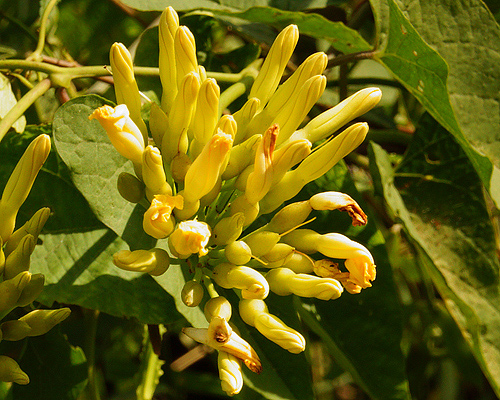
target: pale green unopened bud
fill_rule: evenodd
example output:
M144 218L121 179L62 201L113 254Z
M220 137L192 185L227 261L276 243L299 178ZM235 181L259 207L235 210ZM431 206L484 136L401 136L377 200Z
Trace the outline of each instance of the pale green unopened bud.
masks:
M157 147L161 148L163 136L168 128L168 118L167 116L160 106L153 102L152 101L150 112L149 126L154 143Z
M218 351L218 363L219 377L221 381L221 388L227 395L232 396L239 393L243 386L243 378L240 361L237 357L223 351Z
M154 238L161 239L167 237L173 232L175 225L175 220L172 215L174 208L183 209L183 200L182 196L156 195L147 211L145 212L143 220L143 228L146 233Z
M29 283L31 279L31 274L27 271L22 272L12 279L5 280L0 283L0 313L8 312L17 306L18 299L21 295L23 290Z
M239 301L239 313L244 322L254 327L265 337L292 353L297 354L305 350L306 343L304 338L300 333L286 325L282 320L268 312L268 308L264 301L259 299L244 299Z
M279 263L284 264L290 259L295 252L293 247L284 243L277 243L272 247L270 251L266 253L260 258L264 261L268 263L272 263L274 267L277 267Z
M131 174L126 172L122 172L118 177L117 182L117 188L121 196L126 200L132 203L138 203L144 198L145 194L145 187L144 183L135 176Z
M248 245L251 249L252 253L255 257L259 257L264 255L270 252L273 247L277 244L280 239L280 235L277 233L269 231L260 231L251 234L243 239Z
M224 252L226 259L231 263L235 265L243 265L247 263L251 260L252 253L250 247L244 241L240 240L241 241L235 241L226 245Z
M0 200L0 236L4 243L9 239L15 227L16 217L19 209L26 199L37 175L49 154L51 146L50 137L44 134L35 138L30 144L17 164L7 182Z
M312 297L324 300L336 299L340 296L343 290L342 286L337 280L330 278L323 278L307 274L297 274L287 268L278 268L270 270L266 275L266 278L269 284L271 291L281 296L293 294L303 297Z
M212 239L213 243L217 245L226 245L234 241L241 235L243 228L245 218L243 213L237 213L231 216L221 219L215 226L213 230Z
M5 255L9 255L18 245L21 239L27 234L31 234L36 242L37 238L50 215L51 210L47 207L44 207L36 212L25 224L14 232L6 243L4 251L5 251Z
M142 172L142 177L146 187L146 196L151 202L155 195L161 194L172 195L172 190L169 184L167 183L161 154L158 148L151 146L147 146L143 153Z
M221 168L226 156L230 151L232 144L232 136L219 130L207 143L198 157L194 161L189 168L185 177L185 184L183 196L187 202L195 202L210 192L217 181L221 173Z
M214 268L213 273L214 274L213 278L218 285L226 289L236 288L242 290L242 298L258 298L262 299L266 298L269 292L269 286L262 274L252 268L244 266L238 266L227 263L221 263Z
M121 250L113 255L113 263L118 267L124 270L136 272L147 273L156 276L163 274L168 269L170 262L170 258L165 250L159 248L155 248L151 250L137 250L133 251L125 250Z
M8 280L13 278L23 271L28 271L30 266L30 257L34 250L36 243L34 238L30 233L21 239L18 245L7 257L5 262L4 273L4 279Z
M266 264L266 268L277 268L282 267L287 268L298 274L303 273L307 274L313 272L314 268L314 263L312 259L306 255L295 250L290 257L285 258L283 263L279 261Z
M180 83L179 90L176 97L173 102L169 116L169 125L168 129L163 136L161 146L163 159L165 163L169 163L177 153L187 153L189 144L188 135L188 130L193 116L200 85L200 80L198 74L194 72L190 72L189 74L185 75Z
M3 340L12 341L18 341L28 337L32 327L25 322L20 320L11 320L4 322L0 325L0 329L3 335Z
M309 140L313 143L317 141L325 138L332 134L348 122L362 115L377 105L381 99L382 93L380 89L376 88L366 88L357 92L329 110L324 112L310 121L304 128L296 132L291 136L290 140L295 140L305 138Z
M126 104L130 113L130 117L141 131L143 138L143 144L147 143L148 134L146 126L141 115L141 98L133 70L133 63L128 49L121 43L115 43L111 46L110 55L110 61L113 77L117 104Z
M314 195L309 200L311 207L315 210L335 210L346 211L352 219L353 226L357 226L366 225L367 221L367 217L357 202L348 195L344 193L330 191L332 192L325 192Z
M220 89L215 79L209 78L202 83L200 88L197 100L196 108L191 127L193 132L194 140L200 151L207 142L209 141L213 134L219 118L219 105ZM195 156L200 152L196 152Z
M140 166L142 162L142 154L144 150L144 139L141 132L138 127L130 117L128 108L125 104L121 104L113 108L107 105L97 108L89 117L89 119L97 119L106 132L111 142L117 151L123 156L133 162L134 166L140 170Z
M0 355L0 382L13 382L18 384L25 385L29 383L29 378L27 374L23 372L17 362L11 358L7 356Z
M290 142L274 152L273 159L274 174L273 175L273 184L279 183L284 176L286 172L310 154L312 145L309 141L304 139Z
M273 43L257 77L254 82L250 91L249 98L255 97L260 100L260 107L263 108L277 88L285 68L296 46L299 36L297 25L290 25L282 30Z
M173 101L177 93L177 77L174 45L174 41L179 24L179 19L175 10L169 6L163 12L160 18L159 25L159 64L160 78L163 90L162 92L161 107L165 113L169 113ZM162 143L154 141L159 145Z
M17 304L20 308L28 305L38 298L44 288L45 278L43 274L32 274L30 282L26 286L23 290L18 300Z
M247 128L250 122L256 114L260 106L260 100L256 98L249 98L242 108L234 113L233 116L237 124L237 132L234 139L234 143L238 144L249 136L253 136L253 133L247 134Z
M249 202L245 195L240 195L231 203L230 208L230 215L234 215L237 213L242 212L245 217L244 227L249 226L257 217L259 213L259 203L254 204Z
M182 86L182 79L188 74L192 72L198 73L198 66L196 54L196 49L195 38L187 26L179 26L176 32L174 40L174 46L176 65L176 70L178 87Z
M42 335L46 333L56 325L62 322L70 315L71 311L68 307L55 310L34 310L20 318L19 320L27 323L31 328L29 335L30 337Z
M256 150L262 138L262 135L253 135L242 143L232 147L227 165L222 175L222 180L228 180L238 175L254 161ZM246 186L246 180L243 187L243 190Z
M203 287L199 282L194 280L190 280L185 283L182 289L181 294L181 298L184 304L189 307L197 307L200 303L204 295L204 291Z
M318 251L318 244L321 239L322 235L313 230L309 229L296 229L282 237L282 242L286 243L307 254L311 254Z
M226 298L222 296L218 296L208 300L204 307L204 314L206 318L209 322L215 317L219 317L229 321L231 317L232 313L232 307L230 302Z
M170 249L174 251L179 257L184 259L189 257L192 254L197 253L201 256L207 254L208 250L206 247L210 238L211 233L209 225L204 222L195 220L189 220L180 222L174 232L169 236L169 243Z
M279 233L284 233L303 223L312 211L312 207L310 206L309 201L304 201L300 202L295 202L288 205L283 208L274 215L270 222L266 225L265 229L268 230Z

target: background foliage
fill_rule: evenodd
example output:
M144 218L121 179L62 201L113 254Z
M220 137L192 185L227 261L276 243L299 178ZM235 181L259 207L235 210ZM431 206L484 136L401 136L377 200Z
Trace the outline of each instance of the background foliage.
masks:
M317 114L363 86L380 86L384 94L382 105L362 117L372 127L365 144L321 179L308 185L296 198L304 199L321 190L347 191L369 214L367 227L350 228L346 215L326 214L314 221L314 230L342 232L369 247L377 263L378 275L373 287L355 296L345 295L331 302L273 297L269 310L307 334L308 349L305 355L289 355L240 322L239 327L263 359L264 374L248 376L245 389L236 397L278 399L494 399L500 397L500 309L497 207L500 203L500 113L500 52L499 5L478 0L443 1L393 0L350 1L210 0L61 0L50 15L43 62L106 66L110 45L118 40L135 51L135 65L157 67L157 17L168 4L174 7L196 36L199 61L208 71L237 72L267 50L278 30L294 22L302 34L292 62L295 66L317 49L329 54L328 89L312 113ZM41 338L29 338L4 350L20 356L20 366L29 373L33 382L25 388L0 386L0 399L47 399L136 398L135 389L141 378L144 324L163 324L167 329L162 345L164 372L154 398L216 398L222 396L212 353L181 341L180 327L205 321L200 309L187 309L177 296L186 278L175 267L159 278L120 271L110 261L113 252L152 240L133 228L141 217L141 206L133 207L119 196L114 187L118 173L131 168L114 150L98 126L87 121L88 111L115 99L107 79L81 78L65 89L54 85L24 115L0 143L0 189L4 186L19 157L33 137L44 132L52 135L54 147L19 215L19 226L43 205L53 211L33 258L31 271L46 275L46 287L39 300L42 307L72 306L72 316L53 332ZM34 83L45 75L3 67L2 60L24 58L37 46L40 16L49 2L0 0L0 113L2 117L26 91L22 76ZM140 77L139 86L152 100L161 96L158 77ZM178 365L197 352L205 356L185 370Z

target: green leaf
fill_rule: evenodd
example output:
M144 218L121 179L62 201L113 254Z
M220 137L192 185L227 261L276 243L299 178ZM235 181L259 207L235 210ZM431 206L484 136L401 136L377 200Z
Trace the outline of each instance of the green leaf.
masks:
M411 15L411 22L406 18L393 0L371 0L379 31L379 46L382 51L377 57L424 106L429 113L455 137L491 194L496 203L500 204L500 153L496 145L500 124L498 113L500 73L496 67L500 58L500 31L493 17L481 1L475 0L446 5L441 2L421 2L417 0L408 0L406 8Z
M63 335L56 328L40 337L29 338L26 351L20 363L21 368L30 376L30 382L27 386L14 385L13 394L15 399L60 400L76 400L85 387L87 379L87 365L85 356L81 348L71 346Z
M166 6L171 6L177 11L188 11L201 8L211 9L209 10L215 9L226 8L228 7L221 6L217 1L213 0L191 0L187 1L183 0L170 0L167 5L164 0L124 0L123 3L128 6L138 10L147 11L163 11Z
M444 300L447 307L469 343L476 358L496 392L500 395L500 345L499 324L500 319L499 274L500 267L495 247L494 233L484 201L480 181L462 149L448 133L427 115L421 123L414 140L398 169L394 172L387 155L378 145L372 144L370 150L371 163L374 178L394 216L402 221L409 236L427 263L429 274Z

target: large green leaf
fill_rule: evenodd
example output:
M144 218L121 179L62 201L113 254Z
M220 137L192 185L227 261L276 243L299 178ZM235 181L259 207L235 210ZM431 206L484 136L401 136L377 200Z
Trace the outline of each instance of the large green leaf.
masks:
M495 143L499 138L500 118L498 112L500 76L497 67L500 56L500 29L481 0L467 0L445 4L439 1L422 2L418 0L405 0L405 10L410 14L411 24L393 0L371 0L379 31L379 45L381 52L375 57L388 67L396 77L424 106L431 115L454 136L463 149L497 204L500 204L500 174L498 168L500 164L500 153Z
M476 358L496 391L500 395L500 330L499 261L496 253L494 235L477 175L461 148L445 130L431 118L425 117L402 163L395 173L387 155L378 145L372 145L370 149L373 174L389 208L397 219L401 219L409 236L424 258L432 261L427 263L429 273L446 304L470 345Z

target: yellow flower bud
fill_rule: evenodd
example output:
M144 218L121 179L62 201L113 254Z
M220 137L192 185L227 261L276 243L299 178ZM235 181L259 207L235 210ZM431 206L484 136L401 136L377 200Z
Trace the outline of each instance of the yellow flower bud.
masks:
M337 280L330 278L323 278L307 274L297 274L287 268L277 268L271 270L266 274L266 278L269 284L271 291L281 296L293 294L303 297L314 297L323 300L337 299L343 291L342 285Z
M213 278L218 285L226 289L236 288L242 290L242 298L258 298L262 299L266 298L269 292L269 286L266 280L261 273L249 267L243 266L238 266L227 263L221 263L214 268L213 273L214 274Z
M149 126L154 143L157 147L161 148L163 135L168 127L168 118L167 116L160 106L153 102L152 101L150 112Z
M196 201L192 203L190 202L184 201L184 207L181 209L175 209L174 212L177 221L180 221L189 219L194 216L199 209L201 204L200 200L196 200ZM184 196L184 191L177 192L180 196Z
M148 134L146 126L141 115L141 98L133 70L133 63L128 49L121 43L115 43L111 46L110 55L110 61L113 77L117 104L125 104L129 110L130 116L141 132L143 139L143 144L147 143Z
M17 214L19 209L26 199L37 175L49 154L51 146L50 137L44 134L34 139L30 144L17 164L6 184L0 202L0 235L4 244L9 238L14 230Z
M231 263L235 265L243 265L247 263L251 260L252 253L250 248L246 242L242 241L235 241L226 245L224 252L226 259Z
M276 262L270 263L265 267L270 268L277 268L282 267L287 268L298 274L305 274L312 273L314 269L314 264L312 259L306 255L297 251L294 251L291 256L285 259L284 263Z
M43 274L32 274L30 282L26 286L22 291L20 296L17 302L17 306L22 307L26 306L30 304L35 300L36 300L43 290L44 288L45 278Z
M208 300L204 307L204 314L206 318L209 322L215 317L219 317L229 321L231 317L232 313L232 307L230 303L226 298L222 296L218 296Z
M200 80L198 74L194 72L191 72L184 76L180 84L178 93L173 102L170 113L168 117L168 130L164 133L161 146L164 162L169 163L177 153L187 153L189 144L188 137L188 129L191 123L192 118L200 85Z
M195 38L187 26L179 26L176 32L174 40L174 48L176 64L176 69L178 88L182 85L183 78L188 74L192 72L198 73L198 66L196 54L196 49Z
M245 218L243 213L237 213L231 216L221 219L215 226L213 230L212 239L213 243L217 245L226 245L234 241L241 235L243 228Z
M107 105L97 108L89 117L90 120L97 119L106 132L111 142L117 151L123 156L133 162L134 166L140 170L140 166L142 162L142 154L144 150L144 139L141 132L129 115L129 110L125 104L120 104L114 108Z
M206 79L207 81L207 73L205 67L201 65L198 65L197 73L199 74L200 78L200 82L203 83Z
M260 100L260 107L263 108L277 88L285 68L296 46L299 36L297 25L290 25L282 30L273 43L257 77L254 82L250 91L249 98L255 97Z
M4 273L4 279L8 280L13 278L23 271L28 271L30 266L30 257L34 250L36 245L36 242L32 234L26 234L20 241L18 245L7 257L5 262Z
M319 235L316 244L316 249L327 257L334 258L340 258L345 259L366 256L373 264L373 258L367 248L361 244L354 241L339 233L327 233L329 234Z
M197 253L201 256L205 255L208 251L206 247L208 243L211 233L209 225L204 222L193 220L181 221L178 226L170 236L169 239L169 245L172 250L172 247L181 258L187 258L192 254Z
M260 257L270 252L273 247L277 244L280 239L280 235L277 233L269 231L259 231L251 234L243 239L249 246L253 256Z
M174 208L183 209L183 200L182 196L156 195L152 201L150 206L144 215L143 222L143 230L149 235L157 239L161 239L167 237L174 229L175 225L175 221L172 215L171 215Z
M244 299L239 301L239 313L244 322L256 328L263 336L292 353L297 354L305 350L306 343L304 338L300 333L286 325L282 320L268 312L267 306L263 300L257 299Z
M303 223L307 218L312 210L312 208L307 200L300 202L294 202L284 207L274 215L270 222L265 226L265 230L269 230L280 234L286 232Z
M135 176L131 174L126 172L122 172L118 177L117 182L117 188L121 196L126 200L132 203L138 203L144 198L145 194L145 187L144 183Z
M259 203L254 204L249 202L246 195L240 195L231 203L230 208L230 215L234 215L237 213L242 212L245 217L244 228L250 225L257 217L259 213Z
M240 110L236 111L233 115L237 125L237 131L234 138L234 143L238 144L242 141L247 138L247 128L249 124L257 112L260 107L260 100L254 97L255 98L249 98L246 103L242 106ZM248 135L253 137L253 134Z
M330 191L316 194L311 197L309 201L311 206L315 210L334 210L338 209L342 211L346 211L351 217L353 226L357 226L366 225L367 221L367 217L366 215L356 201L346 194L339 192Z
M295 252L295 249L291 246L284 243L277 243L272 247L270 251L266 253L261 257L262 261L272 264L274 269L279 266L283 266L292 256Z
M248 177L245 190L245 195L250 204L254 204L260 201L264 197L271 187L273 180L273 167L272 158L279 129L277 125L272 125L265 133L256 151L253 171Z
M29 283L31 279L31 275L28 271L24 271L11 279L7 279L0 283L0 313L4 313L8 312L17 306L18 299L21 295L23 290Z
M182 289L181 294L181 298L184 304L189 307L197 307L200 303L204 295L204 291L203 287L199 282L194 280L190 280L185 283Z
M170 170L174 181L179 183L183 183L188 170L192 163L191 158L186 154L182 153L178 153L172 160L170 164Z
M211 78L207 79L201 84L197 100L196 108L191 127L193 132L194 140L192 147L194 143L199 147L199 151L193 154L197 156L199 152L210 139L215 131L219 117L219 105L220 89L215 79Z
M170 264L170 258L165 250L159 248L155 248L150 250L137 250L133 251L127 250L121 250L113 255L113 263L119 268L128 271L147 273L156 276L163 274L168 268Z
M273 165L274 169L273 180L273 184L279 183L287 171L301 161L311 153L312 144L307 140L298 140L296 141L290 142L274 152L273 157Z
M169 113L174 99L177 93L177 78L174 45L174 40L176 32L179 27L179 19L175 10L169 6L162 13L159 23L159 64L160 78L163 90L162 92L161 107L165 113ZM154 141L161 146L161 142Z
M232 147L226 167L222 175L222 180L228 180L238 175L248 166L254 161L256 150L262 138L262 135L253 135L242 143ZM243 188L247 185L245 180L245 185Z
M219 130L204 147L201 153L194 161L189 168L185 176L183 196L186 201L193 203L209 193L216 183L221 173L221 167L227 154L229 153L232 145L232 136Z
M23 372L16 361L11 358L7 356L0 355L0 382L13 382L18 384L25 385L29 383L29 378L27 374Z
M147 146L143 153L142 172L142 178L146 186L146 197L151 201L155 195L161 194L172 195L172 190L169 184L167 183L161 154L158 148L151 146Z
M221 382L221 388L227 395L232 396L239 393L243 386L243 377L240 362L238 358L230 354L223 351L218 351L218 365L219 375Z
M345 266L349 272L349 281L363 288L372 287L371 283L376 277L376 267L370 254L346 259Z
M68 307L55 310L42 310L38 309L31 312L18 319L22 321L29 325L31 329L28 336L32 337L42 335L46 333L56 325L63 321L70 315L71 311Z
M309 140L313 143L323 139L332 134L351 120L360 116L370 110L378 104L381 98L382 94L381 90L377 88L366 88L357 92L334 107L324 112L310 121L304 128L296 132L291 136L290 140L295 140L305 138Z
M0 329L3 335L3 340L12 341L18 341L28 337L31 330L31 328L26 322L18 320L12 320L3 322L0 326Z
M18 245L23 237L30 233L33 236L35 243L37 239L51 212L48 207L44 207L39 210L21 227L15 231L10 237L6 244L4 249L5 255L9 255Z

